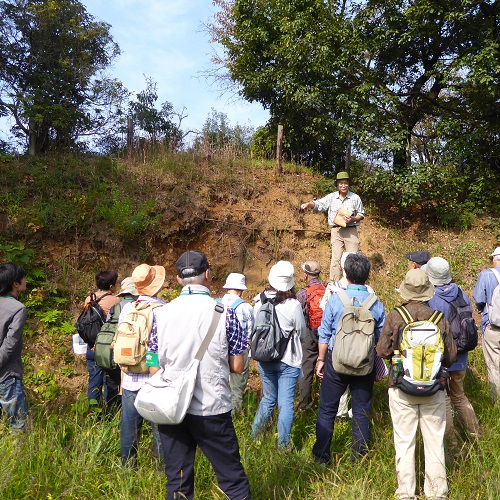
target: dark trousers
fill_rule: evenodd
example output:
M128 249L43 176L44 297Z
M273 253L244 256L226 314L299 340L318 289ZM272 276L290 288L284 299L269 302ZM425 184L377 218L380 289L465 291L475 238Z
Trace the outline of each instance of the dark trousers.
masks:
M326 463L330 461L330 451L334 428L334 423L338 408L340 399L348 386L350 388L353 417L352 418L352 446L353 456L366 454L370 437L370 428L369 417L372 403L373 389L375 378L375 367L369 375L361 376L341 375L333 369L331 352L329 349L325 362L324 373L320 393L320 402L316 426L316 440L312 452L316 461Z
M248 480L241 463L238 442L230 412L212 416L198 416L187 414L183 422L178 425L158 425L165 461L165 470L167 478L167 500L192 499L194 495L194 464L197 445L211 463L217 478L219 487L227 496L231 500L242 500L251 498Z
M310 408L312 405L312 387L314 379L315 367L318 356L318 337L317 330L312 330L308 328L306 335L302 343L303 356L302 361L303 378L299 380L298 384L299 392L299 398L298 409L302 410Z

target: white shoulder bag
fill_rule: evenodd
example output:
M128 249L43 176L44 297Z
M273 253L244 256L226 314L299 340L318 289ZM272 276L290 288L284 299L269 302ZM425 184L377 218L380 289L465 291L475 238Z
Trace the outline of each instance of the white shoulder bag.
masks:
M225 310L222 305L216 304L211 324L207 333L194 358L182 374L174 380L163 379L164 371L159 369L138 392L134 404L138 412L143 418L156 424L175 425L182 422L192 399L199 365L210 343L217 328L221 314Z

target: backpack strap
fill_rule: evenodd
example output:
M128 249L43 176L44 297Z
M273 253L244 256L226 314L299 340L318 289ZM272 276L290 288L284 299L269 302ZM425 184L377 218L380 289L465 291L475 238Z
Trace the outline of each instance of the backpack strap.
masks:
M107 296L112 295L111 292L107 292L97 299L97 297L95 293L92 293L90 297L91 297L90 301L88 302L94 302L99 303L103 298Z
M491 270L495 276L499 284L500 284L500 274L496 268L491 268Z
M399 313L406 324L408 324L414 321L413 317L411 315L404 305L395 307L395 310Z
M239 298L228 307L232 308L234 310L240 305L245 302L245 300L241 298Z
M361 306L363 309L368 311L373 305L376 302L377 298L375 294L373 293L371 294L368 295L368 296L365 300L361 305Z
M218 325L221 314L224 312L225 308L221 304L217 303L214 309L212 320L207 333L204 338L202 343L199 348L194 358L201 361L213 337Z
M342 289L337 291L337 294L342 303L344 307L352 306L353 305L351 300L345 291L345 290Z
M434 311L430 318L427 320L429 321L433 323L436 327L443 317L443 313L439 311Z

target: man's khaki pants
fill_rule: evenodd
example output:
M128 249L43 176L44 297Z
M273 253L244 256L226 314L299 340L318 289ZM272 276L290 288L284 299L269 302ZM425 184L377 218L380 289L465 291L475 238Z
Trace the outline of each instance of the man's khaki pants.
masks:
M490 388L490 392L493 403L500 401L500 328L488 324L483 332L482 345L483 352L487 369Z
M331 242L332 254L330 268L330 275L329 277L332 282L337 281L342 277L341 272L339 267L341 258L343 252L359 252L359 238L357 232L357 227L355 226L343 228L343 227L338 226L336 227L332 227L331 234Z
M443 442L446 422L446 414L445 391L439 391L434 395L426 397L409 396L397 388L389 388L389 406L393 424L396 459L396 469L398 485L396 492L396 499L416 499L415 447L417 428L420 427L424 445L425 469L424 492L427 498L446 498L448 490L446 475L444 446Z

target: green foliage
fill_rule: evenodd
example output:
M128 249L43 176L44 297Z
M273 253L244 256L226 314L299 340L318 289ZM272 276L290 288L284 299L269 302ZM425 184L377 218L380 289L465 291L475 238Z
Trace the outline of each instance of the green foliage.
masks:
M473 172L460 174L453 165L433 165L424 163L415 166L410 174L396 173L382 168L369 170L362 174L358 183L362 189L363 195L366 202L372 202L380 208L385 207L392 211L397 210L400 215L408 215L418 209L420 216L429 216L434 218L442 225L448 227L466 228L471 227L477 215L487 210L493 210L500 199L495 187L497 183L495 179L487 175L479 175Z
M82 3L76 0L24 0L20 1L8 0L0 4L0 36L2 44L2 63L0 67L0 111L11 115L16 121L15 132L30 138L30 152L34 154L46 150L52 146L73 146L78 136L106 126L110 117L118 112L125 91L119 82L107 78L101 73L119 53L118 47L113 41L108 24L98 21L88 13Z
M7 242L0 245L0 250L1 260L4 262L14 262L21 266L25 268L29 267L35 255L34 251L30 249L26 249L24 243L19 243Z

